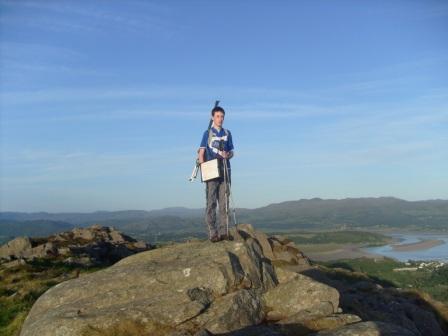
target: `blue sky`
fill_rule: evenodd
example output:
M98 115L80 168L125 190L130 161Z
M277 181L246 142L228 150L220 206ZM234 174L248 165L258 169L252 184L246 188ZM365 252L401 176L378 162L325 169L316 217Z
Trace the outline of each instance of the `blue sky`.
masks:
M204 184L188 182L202 135L208 124L209 112L215 100L220 99L226 111L225 126L232 131L235 149L232 190L236 206L253 208L276 202L314 197L329 198L393 196L409 200L448 198L448 5L444 0L346 1L99 1L11 1L0 0L0 156L0 211L46 211L53 212L140 209L148 210L172 206L203 207L205 203Z

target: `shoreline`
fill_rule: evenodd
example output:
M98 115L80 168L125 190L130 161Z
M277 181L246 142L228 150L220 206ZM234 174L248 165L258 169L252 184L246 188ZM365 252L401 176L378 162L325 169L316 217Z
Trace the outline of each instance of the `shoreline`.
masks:
M428 240L423 240L418 242L405 244L395 244L391 245L392 249L395 251L405 252L410 251L417 251L429 249L434 247L437 246L445 244L445 241L440 239L430 239Z
M360 244L303 244L298 244L299 249L308 257L312 260L321 261L328 261L344 259L354 259L363 257L378 260L389 258L400 261L398 258L386 256L378 253L369 252L364 249L367 247ZM390 244L394 251L399 252L421 251L429 249L433 247L445 244L445 241L433 239L431 240L425 240L414 243L404 244L405 245L396 244L394 245Z

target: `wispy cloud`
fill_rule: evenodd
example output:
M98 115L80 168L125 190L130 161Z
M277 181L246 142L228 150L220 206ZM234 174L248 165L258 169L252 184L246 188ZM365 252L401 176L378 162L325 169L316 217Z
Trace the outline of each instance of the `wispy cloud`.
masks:
M303 126L293 118L290 123L283 126L278 132L270 131L271 140L263 144L263 152L276 154L263 159L265 166L273 173L280 173L275 163L280 158L288 158L282 161L282 169L293 169L319 167L337 168L348 167L370 167L379 165L386 166L396 165L411 169L426 164L434 167L448 161L448 107L446 98L427 102L431 94L417 97L409 101L392 104L383 104L376 106L368 103L351 106L350 113L337 115L337 118L329 118L330 114L316 122L307 123ZM246 143L241 145L240 151L241 159L245 162L258 160L260 151L258 141L246 140ZM254 118L254 126L263 124ZM309 121L310 117L303 117L301 121ZM446 97L439 92L438 97Z
M48 88L36 90L2 90L0 97L4 104L13 105L38 104L53 103L63 101L89 102L103 100L115 101L129 99L144 99L148 100L161 99L169 100L178 99L197 101L213 97L223 98L227 101L238 102L241 112L262 108L267 111L270 103L273 110L282 111L285 116L292 110L297 111L300 104L305 110L307 106L312 107L316 102L339 103L343 101L343 97L356 95L368 99L381 93L390 96L419 89L418 96L426 94L430 90L434 91L438 78L442 84L444 70L448 64L448 57L433 56L391 64L363 72L340 73L337 78L333 78L331 84L317 88L281 88L265 86L253 87L219 86L207 86L194 84L186 85L150 85L146 84L131 86L112 86L76 87ZM76 64L79 60L85 59L87 56L66 48L34 44L6 43L0 44L5 52L7 63L3 65L7 70L8 66L25 69L33 69L51 72L58 69L62 71L83 74L102 74L95 69L83 68ZM439 88L441 94L446 94L447 86ZM26 54L30 55L26 60L22 57ZM28 58L33 58L33 62L29 63ZM422 88L423 83L428 85ZM41 61L36 63L36 59Z
M154 149L150 152L116 153L111 153L96 151L80 151L24 149L11 153L2 153L2 163L4 175L0 175L1 185L5 188L35 184L80 181L85 182L99 178L119 178L150 175L161 171L166 165L189 161L191 148L179 146L171 148Z
M70 1L8 1L4 0L0 3L7 9L6 13L0 16L0 20L4 26L27 25L42 30L48 30L59 32L101 33L106 34L110 31L110 27L120 27L120 31L127 33L140 33L154 31L161 36L168 37L182 26L181 22L170 19L171 8L160 3L150 2L146 3L131 1L127 2L126 10L122 9L123 3L119 1L109 1L77 4Z
M93 79L102 79L111 77L111 73L84 65L87 58L86 53L65 47L56 46L40 43L32 43L0 41L0 52L2 56L0 59L0 70L2 74L0 81L3 93L18 88L26 87L29 91L31 86L43 87L42 83L48 82L59 83L63 80L71 79L86 80L86 78ZM8 94L0 99L4 102Z
M7 83L9 81L4 77L11 78L21 78L24 80L29 79L37 74L41 76L52 75L78 77L84 76L105 77L111 77L107 72L76 66L71 66L62 64L40 63L29 63L13 61L4 60L1 67L4 71L3 76L3 81Z
M428 1L416 2L411 4L405 1L401 2L385 2L381 3L381 6L375 6L369 7L369 13L374 14L385 14L392 17L396 17L402 19L413 20L429 20L437 18L442 18L448 15L448 6L445 1ZM364 11L365 7L360 7Z
M23 59L31 59L42 61L49 59L53 59L57 58L58 60L70 62L82 59L86 59L85 53L65 47L46 44L29 42L16 42L9 41L5 38L0 43L0 48L2 55L2 59L14 60L18 58Z

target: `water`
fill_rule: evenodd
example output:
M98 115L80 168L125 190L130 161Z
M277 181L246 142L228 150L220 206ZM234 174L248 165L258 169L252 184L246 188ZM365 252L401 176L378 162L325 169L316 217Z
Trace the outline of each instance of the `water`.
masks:
M446 243L431 248L412 251L397 251L392 249L391 245L387 245L376 247L371 247L362 249L368 252L378 254L399 260L403 262L410 260L410 259L415 260L427 261L431 260L448 262L448 234L434 234L414 233L416 234L408 233L404 234L400 233L391 233L386 235L401 240L397 243L391 243L394 244L404 244L415 243L424 240L433 239L442 240Z

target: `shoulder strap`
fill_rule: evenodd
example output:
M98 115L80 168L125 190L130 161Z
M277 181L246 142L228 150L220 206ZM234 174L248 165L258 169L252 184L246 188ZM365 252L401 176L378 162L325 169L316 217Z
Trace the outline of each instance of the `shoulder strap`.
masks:
M211 128L209 128L208 133L208 137L207 148L210 143L211 139L213 135L212 134L213 132Z
M209 144L213 135L212 133L213 133L212 129L210 127L208 131L209 132L208 137L208 144ZM228 136L228 130L224 128L223 129L224 131L226 136Z

